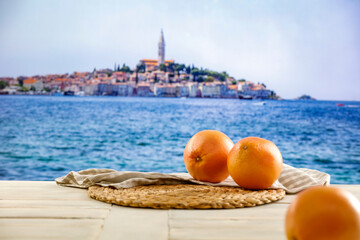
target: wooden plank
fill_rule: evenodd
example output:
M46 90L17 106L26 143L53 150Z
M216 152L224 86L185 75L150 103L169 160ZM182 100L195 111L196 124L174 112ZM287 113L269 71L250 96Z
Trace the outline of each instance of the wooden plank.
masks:
M277 204L290 204L296 196L296 194L287 194L283 199L275 202Z
M104 209L96 208L92 209L88 208L89 209L73 208L64 208L60 206L54 206L56 207L38 208L5 208L1 209L0 214L0 218L76 218L99 219L105 219L109 214L109 209Z
M274 203L261 206L246 208L231 209L209 210L169 210L169 238L172 239L284 239L283 219L286 213L288 205L286 204L275 204Z
M72 239L76 240L81 239L86 239L93 240L98 239L102 229L103 225L103 220L99 219L0 219L0 239L35 239L33 240L42 239Z
M259 226L261 226L261 230L266 230L281 229L283 221L283 218L279 218L273 219L270 222L269 219L257 218L239 218L237 219L231 218L227 219L188 219L184 221L184 219L179 220L177 219L169 219L169 225L171 229L189 229L193 228L200 229L211 229L215 228L234 229L258 229L259 231Z
M78 199L87 200L88 198L86 189L59 186L53 181L0 181L0 199L11 200L21 199L38 200L50 199L67 200Z
M37 187L42 186L40 187L49 186L55 186L57 185L55 181L25 181L7 180L0 180L0 188L11 187L15 188L32 187Z
M333 184L332 187L335 187L343 189L352 193L353 194L360 200L360 185L343 185ZM276 202L278 204L290 204L294 199L297 195L295 194L287 194L284 199L281 200Z
M340 188L350 192L353 194L360 200L360 185L344 185L336 184L332 184L331 186Z
M287 195L284 199L275 203L265 205L251 208L247 208L228 210L204 210L198 211L176 210L170 210L169 217L169 235L170 239L257 239L286 239L284 231L284 218L289 204L297 195ZM359 198L360 185L334 185L337 187L345 189L351 192Z
M110 214L105 221L104 225L104 229L100 237L100 240L117 239L140 239L138 240L147 239L155 239L159 240L168 239L168 211L164 210L147 209L124 207L114 205L111 210Z
M26 187L18 188L20 187L15 188L9 187L0 187L0 199L11 200L19 200L23 199L34 200L43 200L47 199L48 200L52 199L57 200L86 200L90 199L87 194L87 190L83 189L64 187L53 185L48 186L38 186Z
M21 200L25 199L32 200L86 200L90 199L87 195L87 193L85 192L61 194L54 192L45 193L47 192L26 191L22 191L24 192L8 192L4 193L0 192L0 199L11 200Z
M285 239L284 230L284 216L290 203L297 195L287 195L283 200L257 207L226 210L162 210L131 208L115 206L88 198L86 190L59 186L54 181L0 181L0 239L143 239ZM360 199L360 185L333 185L337 187L342 188L351 192Z
M353 194L360 200L360 185L345 185L337 184L333 184L330 186L340 188L350 192ZM295 194L287 194L284 199L281 200L276 202L278 204L290 204L294 199L297 195Z
M180 239L184 240L189 239L193 240L208 239L214 239L218 240L222 239L253 240L277 240L286 239L284 232L282 221L277 221L269 223L269 221L257 221L251 222L251 221L246 224L242 222L236 221L216 221L209 225L208 220L204 223L198 222L190 222L190 224L195 224L188 226L179 228L171 227L169 234L169 239L174 240Z
M111 204L106 203L95 200L88 198L90 199L82 200L20 200L0 200L0 208L23 208L21 207L28 208L47 208L51 207L74 208L84 209L91 208L100 208L109 209L111 206Z
M244 208L230 209L220 209L198 210L169 210L169 219L172 220L188 221L190 219L198 219L202 220L207 219L229 219L233 220L240 219L281 219L285 214L287 210L288 205L284 204L277 204L273 203L260 206Z

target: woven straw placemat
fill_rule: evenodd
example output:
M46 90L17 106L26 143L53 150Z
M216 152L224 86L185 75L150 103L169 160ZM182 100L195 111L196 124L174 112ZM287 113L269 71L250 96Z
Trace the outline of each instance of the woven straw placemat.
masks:
M90 197L100 201L125 206L146 208L167 209L173 208L182 209L236 208L251 207L273 202L284 198L286 192L282 189L250 191L235 187L217 187L201 185L181 184L177 185L160 185L138 186L132 188L116 189L110 187L94 186L89 187L88 194Z

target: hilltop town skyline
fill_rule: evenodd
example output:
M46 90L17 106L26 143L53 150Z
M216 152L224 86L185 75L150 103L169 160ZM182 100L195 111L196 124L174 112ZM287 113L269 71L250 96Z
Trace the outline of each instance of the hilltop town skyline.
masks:
M224 71L219 72L188 65L176 63L174 60L166 60L165 55L165 42L163 30L161 29L159 41L157 45L158 49L157 59L141 59L134 69L124 64L122 66L114 64L114 70L108 68L99 70L94 69L92 72L75 72L71 74L51 74L42 76L38 75L26 77L21 76L16 78L0 78L0 94L16 94L20 95L24 94L37 95L57 95L61 94L66 95L93 96L128 96L151 97L191 97L224 98L259 99L279 99L275 92L267 89L264 83L255 84L244 79L236 79Z

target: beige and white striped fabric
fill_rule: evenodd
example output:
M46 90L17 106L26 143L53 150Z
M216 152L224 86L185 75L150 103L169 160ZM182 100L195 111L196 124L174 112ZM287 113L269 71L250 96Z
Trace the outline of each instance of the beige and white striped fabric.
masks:
M110 169L88 169L77 172L73 171L66 175L55 180L59 185L71 187L86 188L94 185L107 186L111 186L117 188L128 188L136 186L152 185L177 184L191 183L215 186L229 186L238 187L231 177L220 183L211 183L198 181L194 179L187 173L178 173L166 174L151 172L140 172L118 171ZM288 193L296 193L311 186L326 185L330 184L330 175L316 170L301 168L295 168L284 163L279 179L270 188L282 188Z

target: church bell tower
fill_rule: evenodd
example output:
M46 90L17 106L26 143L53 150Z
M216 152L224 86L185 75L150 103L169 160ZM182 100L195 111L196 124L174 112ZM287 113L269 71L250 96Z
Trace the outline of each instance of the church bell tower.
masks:
M165 62L165 43L163 34L163 30L161 30L161 34L160 39L158 45L158 65L166 63Z

